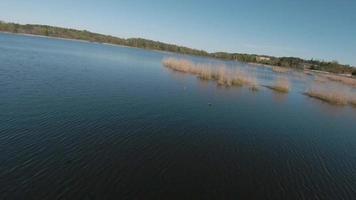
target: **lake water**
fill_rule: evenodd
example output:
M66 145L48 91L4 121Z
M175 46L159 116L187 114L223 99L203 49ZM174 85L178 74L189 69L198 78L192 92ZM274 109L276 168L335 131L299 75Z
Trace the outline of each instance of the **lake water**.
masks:
M356 108L331 106L300 94L305 90L305 83L298 78L292 79L292 89L290 93L282 95L265 88L258 92L252 92L245 88L220 88L211 82L201 82L194 76L176 73L162 66L161 62L164 57L181 56L168 53L74 41L4 34L0 34L0 199L239 199L356 199ZM263 83L268 84L273 78L273 74L269 68L253 67L243 63L227 62L225 64L253 68ZM183 56L195 61L214 63L219 61L203 58Z

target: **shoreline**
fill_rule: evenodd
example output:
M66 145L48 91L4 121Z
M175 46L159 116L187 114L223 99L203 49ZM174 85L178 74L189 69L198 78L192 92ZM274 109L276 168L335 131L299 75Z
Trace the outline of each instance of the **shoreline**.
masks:
M37 24L20 24L0 21L0 32L12 34L50 38L93 43L104 44L112 46L116 46L143 49L161 52L168 52L183 55L188 55L215 59L220 60L238 61L243 63L247 63L255 65L265 65L276 66L294 69L292 68L301 69L308 68L323 71L327 71L336 74L342 74L352 76L356 76L356 68L351 65L338 63L337 61L329 61L309 59L290 56L279 57L275 56L241 53L233 53L221 51L219 52L211 52L201 49L196 49L191 47L167 43L155 40L137 37L125 38L97 33L86 30L82 30Z
M74 41L90 43L94 43L103 44L101 43L88 41L88 40L73 39L69 38L59 37L48 36L35 34L21 33L16 33L4 31L0 31L0 33L12 35L26 36L33 37L45 38L54 39L70 41Z
M42 38L53 39L57 40L70 41L81 42L86 43L99 44L103 45L120 47L138 49L151 51L155 52L159 52L167 54L171 54L186 55L190 56L206 58L213 59L220 61L226 61L225 59L215 58L217 57L202 56L189 54L185 54L174 52L169 51L152 49L146 48L137 47L125 45L116 44L110 43L104 43L86 40L79 39L75 39L62 37L48 36L36 34L21 33L17 33L5 31L0 31L1 34L15 35L33 37ZM333 75L338 77L347 78L351 79L356 80L356 79L353 75L349 77L341 74L324 71L315 70L307 69L301 69L299 70L287 67L280 66L276 66L259 63L247 62L245 62L237 60L231 60L229 61L240 62L244 63L257 67L263 67L268 68L279 67L287 69L292 71L307 72L314 75L321 75L326 74Z
M202 56L187 54L181 54L176 52L172 52L168 51L160 50L145 48L136 47L125 45L116 44L110 43L104 43L86 40L78 39L74 39L62 37L58 37L41 35L35 34L21 33L17 33L4 31L0 31L1 34L15 35L22 36L34 37L51 39L69 41L73 41L86 43L99 44L103 45L120 47L138 49L151 51L158 52L172 54L176 54L194 56L207 58L203 56ZM211 57L207 57L210 58L218 60L222 60L220 59Z
M21 33L17 33L2 31L0 31L0 33L5 34L12 35L25 36L32 37L43 38L59 40L70 41L81 42L85 43L98 44L110 46L124 47L127 48L141 49L153 51L164 52L168 52L167 51L164 51L157 50L142 48L129 46L116 44L108 43L102 43L93 41L77 39L73 39L69 38L61 37L48 36L35 34ZM173 52L169 52L167 53L175 53Z

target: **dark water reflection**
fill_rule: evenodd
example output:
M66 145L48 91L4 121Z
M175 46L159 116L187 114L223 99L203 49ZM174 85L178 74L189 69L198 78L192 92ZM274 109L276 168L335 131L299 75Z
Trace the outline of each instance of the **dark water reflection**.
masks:
M356 110L349 107L333 107L299 94L304 90L302 81L289 94L281 95L267 89L255 93L243 88L223 89L210 82L202 82L192 76L173 73L161 66L160 61L169 54L95 44L0 34L0 199L239 199L356 199ZM268 84L269 70L256 68L257 73L261 73ZM198 58L190 58L205 62L219 62Z

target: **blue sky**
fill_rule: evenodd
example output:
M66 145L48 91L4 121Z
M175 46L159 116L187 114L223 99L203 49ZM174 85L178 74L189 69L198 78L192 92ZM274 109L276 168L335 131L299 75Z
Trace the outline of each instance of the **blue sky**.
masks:
M312 58L328 60L336 60L342 63L356 65L356 0L251 0L247 1L231 0L219 0L214 1L206 0L152 0L148 1L128 0L108 0L104 1L82 0L0 0L0 20L11 22L44 24L81 29L122 37L140 37L202 49L212 52L221 51L264 54L278 56L296 56L308 59Z

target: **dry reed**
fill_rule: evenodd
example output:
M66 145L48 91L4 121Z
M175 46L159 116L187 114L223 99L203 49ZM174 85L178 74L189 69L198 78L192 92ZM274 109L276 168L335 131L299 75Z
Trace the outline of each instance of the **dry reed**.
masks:
M208 64L200 64L202 63L195 64L188 60L183 59L167 58L162 61L164 66L178 72L187 73L195 75L201 80L209 81L212 80L217 82L217 85L223 87L242 86L246 85L252 90L257 91L259 87L258 88L258 83L256 78L249 73L244 72L241 70L233 70L228 68L224 65L213 66Z
M188 60L184 59L167 58L162 61L164 66L175 71L191 74L196 76L201 80L212 81L216 81L217 85L221 87L236 87L247 86L251 91L259 91L259 85L258 81L254 75L246 70L238 69L240 70L234 70L223 65L214 65L198 63L194 63ZM304 94L310 97L318 99L331 104L340 105L346 105L348 104L356 106L356 95L351 90L347 90L348 87L328 81L329 80L335 81L349 85L356 86L356 80L351 78L334 75L326 75L316 75L314 81L309 88ZM291 85L287 77L278 77L274 85L270 86L265 86L277 92L284 93L289 93ZM281 73L287 72L288 69L274 67L273 71ZM307 74L311 72L305 71Z
M198 76L198 78L200 78L202 80L213 80L215 72L210 68L202 68L201 72Z
M348 93L338 87L334 86L317 84L314 83L305 93L307 96L318 99L331 104L340 105L346 105L348 102Z
M339 82L343 84L351 86L356 87L356 79L355 79L351 77L347 77L334 74L325 74L321 75L321 76L328 79L332 81Z
M193 72L194 64L188 60L182 59L181 59L168 58L163 60L163 65L175 71L178 71L184 73L191 73Z
M270 86L266 86L269 88L277 92L284 93L288 93L290 89L290 83L288 79L286 78L279 77L276 81L274 85Z
M272 71L279 73L285 73L290 71L290 69L283 67L273 66L272 69Z

